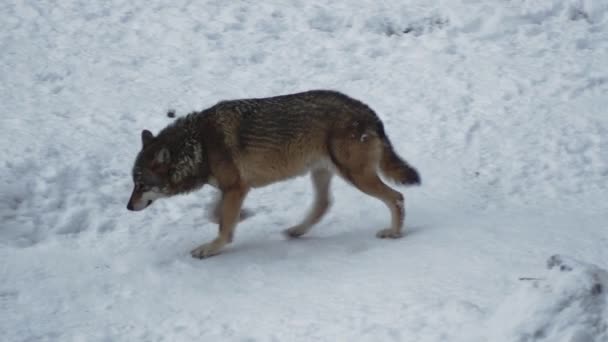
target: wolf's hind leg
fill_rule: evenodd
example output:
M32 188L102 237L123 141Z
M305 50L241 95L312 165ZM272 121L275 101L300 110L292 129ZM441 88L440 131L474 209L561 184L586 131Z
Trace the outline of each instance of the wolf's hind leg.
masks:
M404 205L404 199L402 194L394 190L388 186L379 178L377 174L371 171L360 173L351 173L350 181L360 190L365 193L381 200L387 206L391 213L391 227L379 231L376 235L379 238L398 238L402 237L402 228L405 214Z
M247 188L235 188L226 191L223 193L221 201L221 210L219 229L219 234L215 239L208 243L202 245L191 251L191 255L196 258L203 258L215 255L219 253L222 247L231 242L233 239L234 230L238 221L241 207L248 190Z
M405 216L404 201L402 194L385 184L378 175L378 166L381 160L382 154L383 142L375 135L370 133L369 137L365 139L363 135L353 141L351 134L350 137L334 140L331 145L331 152L334 157L336 165L341 176L361 191L382 201L389 208L391 215L391 227L381 230L375 235L379 238L398 238L402 236L402 228ZM358 134L353 136L357 138Z
M312 178L315 195L314 203L310 211L301 223L297 225L285 230L284 233L286 236L294 238L299 237L307 233L311 229L314 224L318 223L327 211L331 203L329 194L330 184L332 176L332 172L326 169L318 169L311 172L311 178Z

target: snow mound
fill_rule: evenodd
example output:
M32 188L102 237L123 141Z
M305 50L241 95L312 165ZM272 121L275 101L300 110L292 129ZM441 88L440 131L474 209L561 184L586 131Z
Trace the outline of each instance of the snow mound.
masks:
M505 300L489 321L489 330L493 333L489 341L534 341L575 342L608 341L608 310L606 289L608 289L608 271L591 264L584 263L571 258L555 255L547 261L548 270L545 277L537 279L522 278L522 284L519 290Z

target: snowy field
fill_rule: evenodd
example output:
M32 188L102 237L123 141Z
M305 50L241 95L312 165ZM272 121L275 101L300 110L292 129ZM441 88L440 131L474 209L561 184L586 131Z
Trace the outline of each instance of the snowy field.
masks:
M3 1L0 5L0 148L0 335L3 341L480 341L608 342L608 0L503 0L213 1L80 1ZM205 211L215 194L212 189L158 202L140 214L125 210L132 186L130 173L144 127L156 132L172 121L164 114L171 107L180 115L205 108L223 99L271 96L316 88L340 90L369 104L382 119L397 151L421 172L423 186L402 189L407 199L406 237L390 242L373 237L390 219L385 206L338 180L333 185L335 203L327 217L306 238L287 242L279 232L302 218L313 198L307 176L252 192L244 205L256 214L237 227L235 242L216 257L197 261L188 252L217 234Z

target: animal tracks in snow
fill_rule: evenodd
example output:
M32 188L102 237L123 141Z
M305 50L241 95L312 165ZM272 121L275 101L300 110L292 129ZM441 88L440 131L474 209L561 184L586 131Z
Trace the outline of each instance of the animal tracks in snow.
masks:
M122 204L116 196L112 184L124 183L129 180L123 172L107 172L90 159L79 162L79 166L65 165L51 153L42 163L33 160L8 165L13 184L5 189L4 200L0 202L0 214L5 225L12 228L0 230L0 236L4 236L3 242L20 246L30 246L45 240L55 235L76 235L86 232L104 233L113 230L116 215L123 209Z

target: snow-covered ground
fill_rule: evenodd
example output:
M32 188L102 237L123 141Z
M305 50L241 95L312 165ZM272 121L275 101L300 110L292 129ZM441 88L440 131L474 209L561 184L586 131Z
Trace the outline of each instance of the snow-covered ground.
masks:
M0 4L0 166L0 335L3 341L354 341L607 341L608 194L608 2L604 0L450 0L268 1L75 1L7 1ZM125 210L131 187L130 167L139 148L142 128L157 131L170 122L164 113L172 107L180 114L202 109L224 99L278 95L315 88L338 89L369 104L380 116L398 152L421 171L423 187L405 189L408 236L396 241L377 240L373 234L388 223L389 215L383 205L337 180L333 185L335 203L327 218L304 239L286 242L279 232L304 215L312 195L308 177L254 191L245 203L256 214L238 226L235 242L216 258L192 260L188 250L213 237L217 228L206 219L205 208L215 195L210 188L189 195L158 202L140 214ZM557 253L564 256L553 260L551 270L546 270L546 260Z

